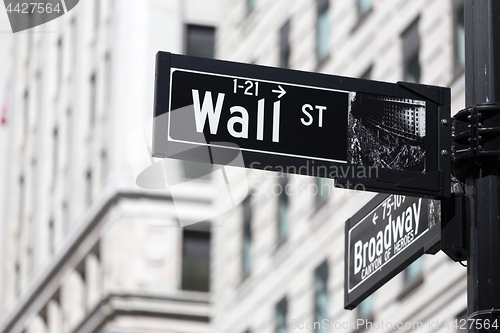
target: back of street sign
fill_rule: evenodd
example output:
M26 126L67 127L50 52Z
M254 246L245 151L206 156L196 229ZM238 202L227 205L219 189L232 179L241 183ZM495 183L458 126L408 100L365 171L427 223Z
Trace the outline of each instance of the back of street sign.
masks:
M182 56L159 51L156 62L155 100L153 138L153 156L232 165L236 155L241 154L245 167L332 178L336 179L338 186L382 192L438 198L449 196L450 170L450 125L450 90L446 88L400 82L395 84L224 61Z

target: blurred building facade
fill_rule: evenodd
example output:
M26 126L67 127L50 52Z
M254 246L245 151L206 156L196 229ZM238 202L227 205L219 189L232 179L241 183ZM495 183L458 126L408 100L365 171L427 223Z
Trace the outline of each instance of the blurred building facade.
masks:
M137 187L131 167L128 141L130 133L150 119L153 111L155 53L160 50L213 57L219 14L217 0L157 0L136 2L129 0L85 0L59 19L14 35L12 51L5 61L12 69L6 112L2 111L1 139L2 173L0 183L1 243L0 331L33 333L82 332L210 332L209 290L208 277L210 230L207 224L198 224L191 228L180 228L172 198L167 189L150 190ZM177 202L195 220L197 212L210 208L214 190L206 178L191 184L191 190ZM170 176L180 182L190 178L201 168L194 164L171 161L168 165Z
M251 193L239 208L226 213L216 221L224 226L213 230L212 237L212 264L213 330L218 333L353 332L364 331L366 327L352 325L359 318L375 323L392 323L378 330L388 332L400 322L404 325L397 332L421 331L448 332L458 330L453 326L454 320L466 318L466 269L440 252L435 255L424 255L352 311L344 310L344 222L370 200L375 194L335 189L331 181L296 175L286 176L276 173L252 170L248 171ZM464 108L464 36L463 1L453 0L412 1L408 0L224 0L222 6L224 19L219 26L217 42L217 58L229 60L391 82L405 81L452 87L452 114ZM326 319L330 325L317 325Z
M152 116L154 55L159 50L230 60L392 82L401 80L452 87L452 112L460 110L464 105L463 1L455 0L161 0L134 2L127 0L85 0L62 18L16 35L9 61L13 64L6 123L0 127L1 135L9 140L0 143L4 160L0 182L1 245L0 332L200 332L235 333L361 331L352 327L352 321L361 318L377 322L422 323L425 331L449 331L445 323L466 315L466 270L441 253L424 256L353 311L343 310L344 242L344 222L375 195L335 189L329 180L248 170L252 193L239 207L215 219L214 229L203 223L179 229L174 203L168 190L147 190L137 187L130 166L127 141L130 133ZM217 190L204 176L186 194L183 209L197 221L199 211L210 209ZM168 160L169 173L180 182L203 173L203 165ZM311 325L326 318L334 321L329 328L311 329ZM428 324L437 321L438 330ZM209 263L211 282L207 281ZM414 331L413 327L397 331Z

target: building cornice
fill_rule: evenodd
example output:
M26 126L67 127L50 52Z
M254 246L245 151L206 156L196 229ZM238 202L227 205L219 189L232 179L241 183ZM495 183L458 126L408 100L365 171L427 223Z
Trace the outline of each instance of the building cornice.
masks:
M102 221L107 212L122 199L143 199L167 201L172 201L172 196L169 191L148 190L128 185L124 185L117 182L113 186L109 185L104 189L92 204L79 221L75 223L75 227L67 237L64 243L56 253L48 266L32 281L30 286L17 302L14 307L3 319L0 323L0 332L10 332L20 324L20 320L34 304L38 297L51 282L64 268L86 238ZM212 198L210 197L192 195L181 198L176 197L176 201L180 199L184 202L188 202L202 204L207 204L211 203Z
M160 296L154 296L139 294L110 294L103 298L85 317L76 328L71 331L73 333L90 333L99 331L103 326L117 316L138 316L164 318L169 318L179 320L185 320L209 323L209 297L208 293L194 292L180 292L176 295Z

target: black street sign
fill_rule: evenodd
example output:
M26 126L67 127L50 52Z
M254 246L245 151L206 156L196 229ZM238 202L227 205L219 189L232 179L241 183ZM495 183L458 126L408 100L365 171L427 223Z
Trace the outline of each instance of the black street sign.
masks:
M441 238L441 210L440 201L399 195L389 195L379 194L346 222L345 231L345 265L344 308L353 309L363 300L418 258L426 252L435 253Z
M450 168L450 129L447 125L450 117L450 90L446 88L405 83L394 84L254 65L176 55L159 51L157 56L153 142L153 156L184 159L219 164L230 164L241 151L245 167L332 178L345 187L391 193L411 194L430 197L449 196Z

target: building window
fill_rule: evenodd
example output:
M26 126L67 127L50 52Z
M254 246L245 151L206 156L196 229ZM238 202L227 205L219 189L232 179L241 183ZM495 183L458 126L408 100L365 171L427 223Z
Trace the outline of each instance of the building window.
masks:
M58 152L59 146L59 134L58 127L54 126L53 132L52 153L52 178L53 182L55 182L57 174L58 167L59 161L59 150Z
M28 43L27 48L27 59L26 66L28 66L33 54L33 44L34 34L30 33L28 34L27 43ZM28 10L28 15L25 15L25 16L27 20L28 26L32 27L34 23L34 19L35 15Z
M92 196L93 192L92 185L92 171L89 169L86 174L86 201L87 205L90 205L92 201Z
M39 118L41 114L43 114L42 108L43 106L43 99L44 95L43 90L43 78L41 70L38 70L36 74L36 103L34 111L34 117L33 122L35 126L35 130L39 129L38 128Z
M314 326L315 332L327 332L330 331L321 324L324 319L328 319L329 296L328 289L328 279L329 271L328 264L325 260L315 271L314 276L314 315L315 322ZM318 325L315 323L321 323Z
M278 197L278 243L281 244L287 239L289 231L289 198L286 192L287 187L288 183L288 175L282 173L279 178L279 183L280 193Z
M287 325L287 321L288 303L286 297L285 297L278 303L276 307L275 320L276 333L287 333L288 331Z
M99 29L100 19L100 0L94 0L94 29L96 36Z
M104 85L105 93L104 97L105 101L106 114L108 114L108 108L110 107L112 94L112 70L111 53L107 51L105 58L105 81Z
M75 267L75 271L78 275L81 280L80 280L82 288L82 299L81 308L85 309L85 313L86 311L87 305L88 291L89 291L87 287L87 275L85 259L84 259Z
M62 204L62 226L63 232L67 232L69 224L70 215L69 214L69 203L68 201L64 201Z
M316 196L316 206L319 207L323 205L327 202L330 195L331 185L331 180L327 178L317 177L316 180L317 191Z
M27 273L28 279L31 279L33 273L34 263L34 257L33 250L31 245L29 245L27 249Z
M373 65L370 65L360 77L361 79L370 80L372 79L372 75Z
M252 232L251 228L252 222L252 218L251 197L247 197L243 202L243 234L242 257L242 267L243 277L248 276L251 270L252 266Z
M454 24L454 62L455 72L462 71L465 65L465 37L464 14L464 0L454 0L453 2L454 18L453 16Z
M246 0L246 4L247 12L248 13L252 12L255 8L256 6L257 0Z
M24 116L24 125L23 123L25 136L26 138L29 130L30 119L29 118L30 109L29 92L27 88L26 87L23 98Z
M19 296L21 292L21 266L19 262L17 261L15 264L15 273L14 292L16 297L20 297Z
M47 304L45 308L47 312L46 314L47 324L50 328L49 332L58 331L54 329L59 327L59 329L63 327L63 313L61 305L61 296L60 294L61 292L59 288L53 295Z
M183 235L182 254L182 282L181 289L186 290L198 291L209 292L210 241L210 233L206 232L189 230L184 229Z
M31 216L34 220L37 213L38 193L39 186L38 181L38 165L37 158L33 156L31 163L31 200Z
M372 10L373 4L373 0L358 0L357 3L358 16L361 18L365 16Z
M186 30L186 49L185 51L186 55L207 58L214 58L215 54L215 28L209 26L187 25ZM203 179L207 180L211 179L212 167L210 164L191 161L183 161L184 177L188 179Z
M45 325L47 325L49 324L48 317L48 309L49 303L48 303L46 304L45 304L38 314L39 317L41 318Z
M290 31L290 20L288 20L282 27L280 30L280 66L283 68L289 68L290 49L290 37L289 39Z
M186 55L207 58L214 58L215 54L215 28L209 26L187 25L186 32Z
M108 175L108 157L107 152L104 148L101 152L101 184L105 184L104 183Z
M49 231L48 240L49 250L49 254L53 254L55 247L55 232L54 219L52 218L50 218L48 225L49 228L48 233Z
M58 89L60 89L62 84L63 78L64 63L63 54L63 42L62 37L59 37L57 43L57 83Z
M73 140L73 121L72 112L71 108L68 108L66 112L66 138L65 142L66 148L66 153L65 160L66 158L67 171L69 171L71 166L72 158L73 146L72 148Z
M77 41L78 43L77 26L77 22L75 17L73 17L71 21L70 27L71 41L71 57L70 61L74 64L78 63L77 62L77 50L78 46Z
M369 296L358 305L357 310L357 314L358 318L363 319L372 318L373 314L373 310L374 296L376 294L372 294Z
M20 229L24 221L25 201L25 180L24 175L21 175L19 179L19 200L18 217L19 227Z
M404 81L414 83L420 83L420 76L421 72L419 58L420 41L418 25L418 19L416 19L405 31L402 35L403 43L403 49Z
M420 257L407 267L404 271L404 278L405 284L411 283L413 281L422 275L423 269L423 257Z
M405 81L407 82L416 83L420 82L420 70L419 57L417 52L412 59L405 65Z
M317 59L320 63L327 59L329 55L330 28L329 15L329 0L317 0L317 18L316 37Z
M90 118L89 116L90 124L90 128L93 129L94 125L95 125L97 109L97 89L96 84L97 86L96 79L96 75L95 73L91 75L90 82Z

